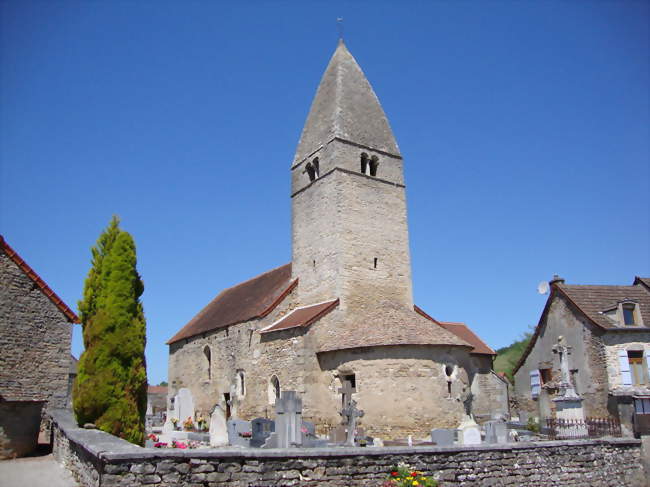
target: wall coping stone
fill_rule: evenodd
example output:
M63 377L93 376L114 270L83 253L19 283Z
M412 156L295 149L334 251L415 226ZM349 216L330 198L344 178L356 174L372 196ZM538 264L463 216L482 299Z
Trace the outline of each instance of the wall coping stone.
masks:
M568 440L533 442L522 442L503 444L490 444L467 446L424 446L356 447L298 448L282 449L253 449L231 448L195 449L168 449L144 448L99 430L87 430L77 426L71 411L63 409L49 411L52 419L68 438L92 455L107 462L117 462L135 460L149 461L170 458L191 458L200 459L223 458L285 458L336 457L402 455L430 453L449 453L521 450L556 447L574 447L603 445L640 446L642 440L633 438L607 438L588 440Z

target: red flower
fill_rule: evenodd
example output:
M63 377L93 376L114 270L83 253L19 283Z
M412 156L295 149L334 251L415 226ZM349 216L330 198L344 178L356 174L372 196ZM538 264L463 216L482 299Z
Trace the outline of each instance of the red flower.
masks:
M418 475L418 473L416 472L412 472L411 475L413 477L417 477Z
M398 476L398 472L397 471L393 471L392 473L391 471L391 475L395 477L396 476Z

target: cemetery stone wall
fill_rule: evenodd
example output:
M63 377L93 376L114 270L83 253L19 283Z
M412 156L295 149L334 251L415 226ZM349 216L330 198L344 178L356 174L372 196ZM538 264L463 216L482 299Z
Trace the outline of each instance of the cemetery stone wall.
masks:
M260 450L256 449L165 450L141 448L97 430L83 430L76 426L69 412L56 411L54 415L54 455L79 481L82 487L133 487L147 485L162 487L185 485L196 487L248 487L257 486L278 487L293 486L356 487L379 486L395 463L404 462L416 469L441 480L441 486L514 486L527 487L548 486L603 487L612 485L614 478L618 487L645 487L645 478L642 463L650 452L643 453L640 439L583 440L456 447L329 448Z

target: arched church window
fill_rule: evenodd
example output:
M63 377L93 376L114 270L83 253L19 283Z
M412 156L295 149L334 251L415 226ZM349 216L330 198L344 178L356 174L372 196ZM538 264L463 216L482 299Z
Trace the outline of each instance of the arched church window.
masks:
M305 171L309 177L309 181L315 181L316 179L316 170L311 162L308 162L306 166L305 167Z
M203 350L206 359L207 375L207 380L210 381L211 379L211 353L210 346L206 345Z
M315 179L319 178L320 174L319 169L319 158L317 157L315 158L314 158L312 162L312 167L313 165L315 175Z
M370 159L369 166L370 172L370 176L376 176L379 163L378 158L377 156L372 156Z
M276 400L280 398L280 394L281 392L279 378L275 375L273 375L270 380L269 385L268 395L269 403L271 405L275 404Z
M245 385L245 376L244 371L240 370L237 373L237 392L239 396L240 397L244 397L246 392Z
M368 154L364 153L362 153L360 157L361 171L362 174L366 174L368 173L369 159Z

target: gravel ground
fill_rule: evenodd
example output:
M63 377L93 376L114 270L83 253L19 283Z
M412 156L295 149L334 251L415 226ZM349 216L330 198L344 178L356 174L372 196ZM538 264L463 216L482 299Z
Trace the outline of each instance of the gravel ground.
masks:
M22 458L11 460L6 460L0 461L0 487L79 487L79 485L63 467L55 460L51 454L46 455Z

